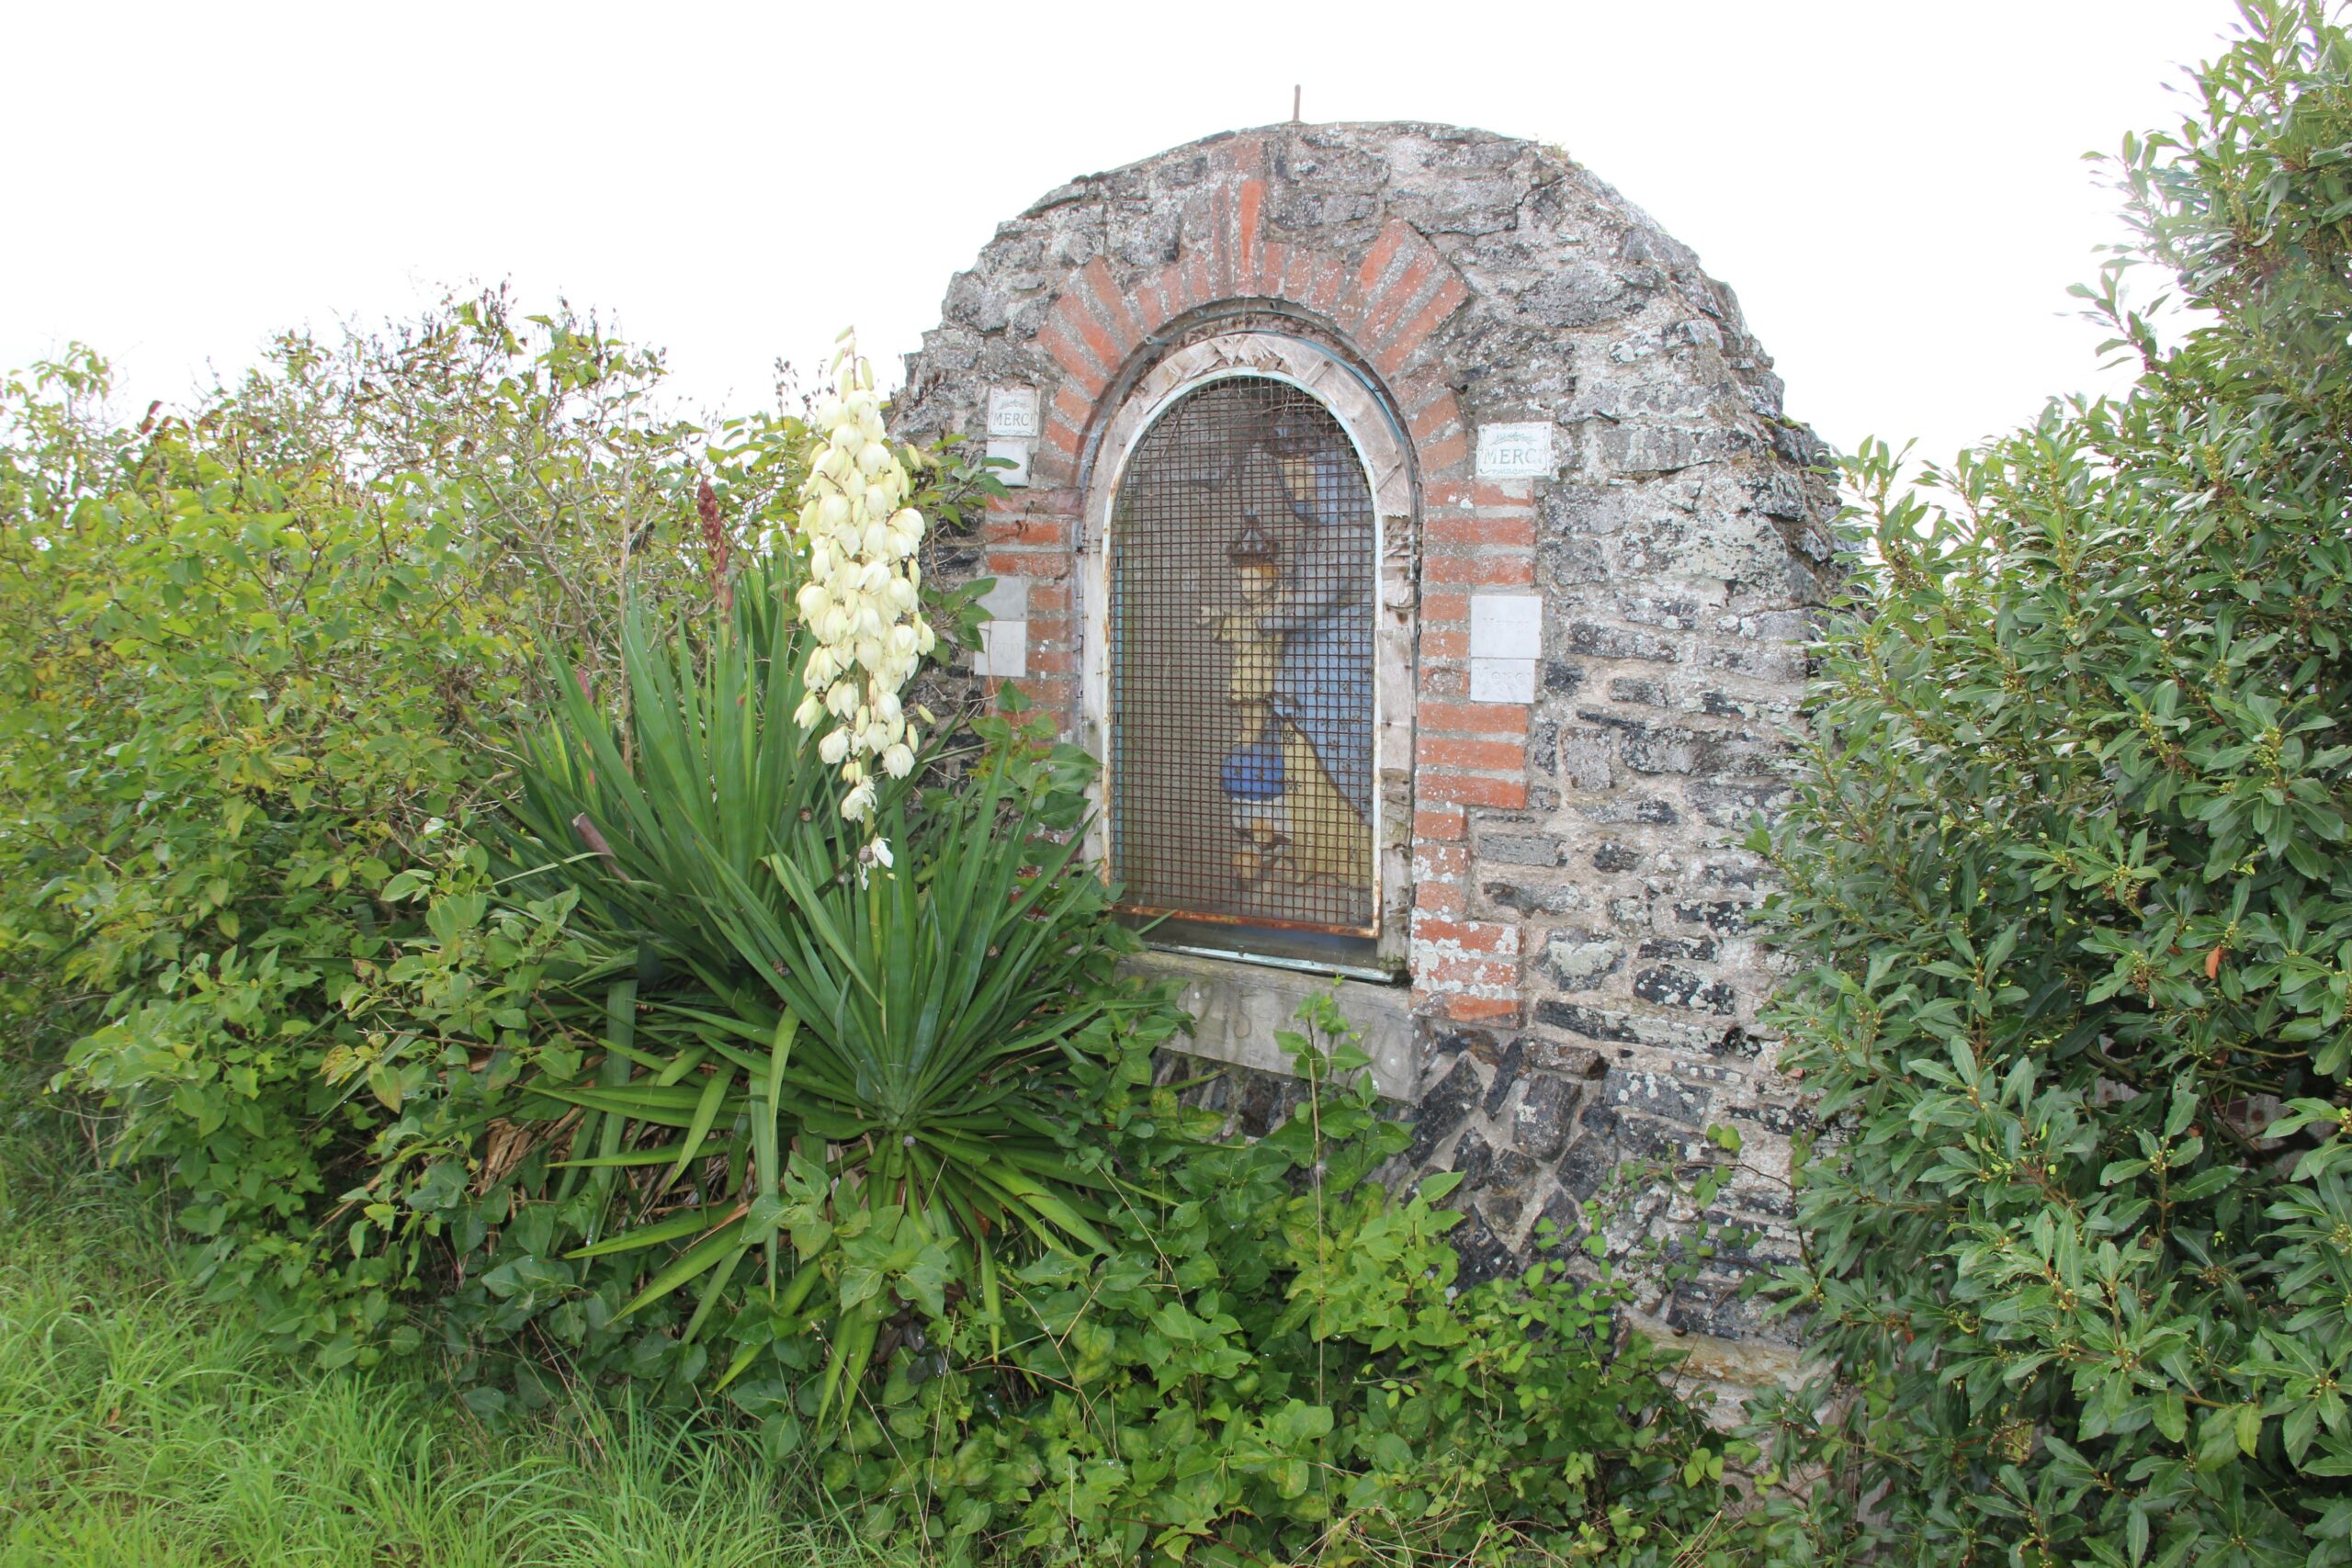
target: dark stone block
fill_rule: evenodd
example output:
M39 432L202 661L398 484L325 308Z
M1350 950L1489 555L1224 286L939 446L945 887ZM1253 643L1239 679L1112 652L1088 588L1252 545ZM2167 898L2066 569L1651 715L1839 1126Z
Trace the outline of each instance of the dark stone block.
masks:
M1661 798L1650 797L1638 802L1633 818L1637 822L1647 825L1670 825L1679 820L1679 814L1670 803Z
M1514 1228L1532 1200L1543 1168L1535 1159L1508 1148L1496 1154L1478 1196L1478 1209L1492 1225L1505 1230Z
M1555 1192L1543 1207L1531 1236L1531 1248L1542 1251L1557 1252L1571 1248L1584 1227L1582 1206L1571 1192L1564 1190ZM1548 1241L1544 1235L1544 1222L1548 1220L1552 1225Z
M1720 900L1709 902L1688 902L1676 905L1673 911L1676 921L1687 924L1700 924L1718 931L1733 931L1744 930L1749 925L1752 905L1738 901Z
M1560 694L1572 694L1580 688L1585 679L1584 670L1579 666L1560 660L1546 661L1544 672L1544 686L1546 691Z
M1597 846L1591 857L1591 863L1597 869L1606 872L1619 872L1632 870L1639 864L1642 857L1637 852L1624 845L1611 841Z
M1613 701L1653 706L1667 706L1669 700L1665 686L1657 681L1634 677L1620 677L1611 680L1608 688L1608 696Z
M1682 959L1699 961L1713 960L1716 955L1718 945L1713 938L1675 937L1661 937L1645 941L1638 947L1636 956L1645 959Z
M1588 1136L1571 1145L1556 1168L1562 1191L1576 1201L1589 1200L1602 1187L1617 1163L1611 1142L1607 1137ZM1582 1219L1579 1203L1578 1222Z
M1689 795L1700 817L1713 826L1726 829L1746 828L1759 812L1768 815L1788 792L1780 784L1768 782L1727 782L1713 778L1694 783Z
M1500 1062L1506 1046L1498 1043L1493 1032L1483 1029L1458 1029L1449 1032L1449 1039L1459 1043L1461 1049L1487 1066L1493 1066Z
M1763 1041L1738 1025L1727 1030L1711 1048L1713 1055L1752 1060L1760 1055Z
M1802 1105L1767 1104L1734 1107L1725 1113L1729 1119L1749 1122L1764 1130L1783 1135L1812 1130L1818 1124L1815 1117Z
M1429 1050L1432 1061L1453 1061L1467 1055L1490 1066L1499 1060L1501 1049L1494 1033L1486 1028L1449 1025L1429 1028Z
M1282 1124L1305 1097L1305 1084L1281 1075L1243 1071L1240 1075L1233 1108L1240 1132L1252 1139L1261 1137Z
M1556 1158L1564 1150L1583 1089L1579 1082L1541 1073L1529 1076L1514 1117L1513 1138L1515 1147L1539 1161Z
M1667 1161L1679 1156L1685 1140L1671 1134L1660 1122L1641 1117L1620 1117L1616 1126L1616 1145L1619 1160Z
M1632 716L1596 709L1577 709L1575 715L1578 719L1623 734L1638 736L1649 733L1648 721Z
M1483 1186L1493 1166L1496 1153L1476 1131L1464 1134L1455 1150L1452 1168L1463 1175L1462 1189L1474 1190Z
M1634 268L1623 275L1589 263L1552 270L1521 296L1519 308L1547 327L1562 329L1587 328L1617 320L1641 308L1647 291L1632 286L1636 276L1646 282L1649 269Z
M1423 1096L1417 1111L1414 1140L1407 1151L1407 1160L1417 1167L1425 1164L1436 1146L1461 1126L1482 1098L1483 1089L1473 1063L1464 1057L1457 1059L1452 1070Z
M1511 1089L1519 1081L1523 1054L1523 1042L1514 1037L1505 1048L1482 1105L1483 1113L1489 1118L1498 1115Z
M1527 753L1530 767L1537 776L1552 776L1557 774L1559 755L1559 727L1555 719L1542 716L1539 709L1539 716L1531 725L1527 744Z
M1544 998L1536 1003L1536 1021L1572 1032L1596 1041L1633 1043L1638 1038L1629 1020L1579 1004Z
M1603 541L1595 537L1550 536L1543 539L1539 557L1546 583L1555 590L1606 582L1612 572L1609 551ZM1569 448L1570 461L1575 461L1575 447Z
M1517 1272L1517 1264L1510 1252L1473 1206L1448 1235L1462 1263L1456 1280L1456 1288L1464 1289Z
M1698 736L1684 728L1663 728L1627 737L1623 752L1627 767L1645 774L1690 774L1706 772L1713 765L1713 738Z
M1690 1131L1700 1131L1709 1122L1713 1096L1707 1090L1662 1072L1614 1074L1608 1081L1608 1092L1620 1111L1657 1118Z
M1623 944L1614 939L1580 929L1566 929L1555 932L1545 945L1545 962L1557 985L1566 992L1595 989L1623 964Z
M1743 1285L1749 1274L1709 1266L1677 1288L1663 1314L1668 1325L1682 1332L1703 1334L1721 1338L1755 1341L1784 1338L1788 1331L1784 1326L1776 1328L1764 1315L1765 1300L1743 1294Z
M1608 1071L1608 1063L1600 1054L1589 1047L1538 1039L1529 1041L1528 1059L1531 1066L1540 1071L1557 1074L1573 1079L1589 1080L1601 1077Z

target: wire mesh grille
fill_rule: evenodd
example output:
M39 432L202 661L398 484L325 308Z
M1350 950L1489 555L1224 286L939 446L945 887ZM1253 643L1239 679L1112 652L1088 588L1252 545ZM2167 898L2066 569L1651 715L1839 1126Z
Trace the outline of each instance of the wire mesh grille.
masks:
M1366 934L1376 930L1373 829L1374 526L1373 502L1363 466L1337 421L1317 400L1286 382L1238 377L1187 393L1148 431L1130 461L1112 517L1111 672L1113 868L1132 910L1245 925Z

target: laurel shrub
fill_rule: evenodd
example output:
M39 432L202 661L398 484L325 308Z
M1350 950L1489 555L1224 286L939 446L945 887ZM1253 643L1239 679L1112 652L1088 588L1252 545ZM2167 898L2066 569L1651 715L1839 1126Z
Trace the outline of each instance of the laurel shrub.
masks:
M1866 1550L1900 1563L2332 1564L2352 1561L2352 1436L2344 1394L2352 1336L2352 40L2315 6L2260 0L2238 41L2198 74L2195 107L2177 130L2128 141L2117 166L2135 238L2085 297L2140 375L2119 400L2068 400L1905 490L1894 454L1870 446L1847 468L1857 508L1851 592L1825 633L1794 807L1758 840L1781 873L1777 938L1801 964L1774 1017L1826 1128L1798 1189L1804 1261L1780 1280L1782 1303L1837 1375L1761 1429L1814 1480L1778 1552L1792 1562ZM2161 319L2130 306L2127 280L2167 275L2180 311Z

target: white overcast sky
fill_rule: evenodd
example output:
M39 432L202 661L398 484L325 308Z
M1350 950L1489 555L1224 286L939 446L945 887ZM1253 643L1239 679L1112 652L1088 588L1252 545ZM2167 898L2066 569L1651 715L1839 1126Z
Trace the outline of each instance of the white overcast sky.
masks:
M669 349L678 389L695 407L740 407L765 397L774 358L820 369L841 326L853 323L889 378L993 227L1058 183L1216 131L1286 118L1297 82L1308 120L1414 119L1465 124L1561 145L1692 247L1737 296L1788 384L1788 410L1845 449L1866 434L1917 438L1931 457L2031 416L2047 394L2101 386L2092 331L2064 292L2120 234L2113 196L2080 155L2181 117L2181 67L2215 53L2235 17L2228 0L1460 0L1138 4L582 4L134 5L0 0L0 97L10 130L0 262L0 367L21 366L78 337L117 361L125 401L187 398L209 364L233 372L276 328L412 313L447 286L510 279L527 301L566 295Z

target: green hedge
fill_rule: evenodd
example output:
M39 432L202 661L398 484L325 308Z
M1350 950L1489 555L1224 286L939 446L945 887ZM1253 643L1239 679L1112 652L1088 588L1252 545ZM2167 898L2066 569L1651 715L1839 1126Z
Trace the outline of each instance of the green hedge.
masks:
M2138 242L2085 297L2143 372L2122 401L2054 403L2037 424L1931 472L1927 496L1903 491L1894 457L1873 446L1847 469L1860 505L1853 594L1826 633L1796 806L1764 846L1784 878L1778 936L1805 967L1778 1000L1783 1062L1817 1093L1826 1134L1799 1188L1806 1261L1781 1283L1815 1348L1834 1359L1849 1403L1830 1424L1805 1553L1870 1544L1888 1562L2256 1564L2352 1562L2352 1438L2341 1387L2352 1352L2352 41L2313 6L2249 6L2249 34L2199 76L2199 101L2178 131L2129 141L2118 167ZM2165 334L2122 301L2129 265L2170 273L2187 313Z

